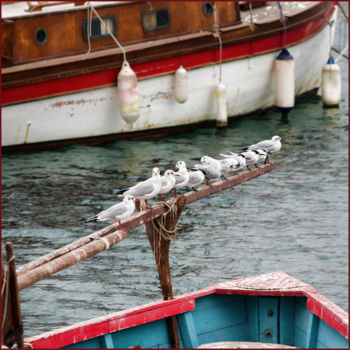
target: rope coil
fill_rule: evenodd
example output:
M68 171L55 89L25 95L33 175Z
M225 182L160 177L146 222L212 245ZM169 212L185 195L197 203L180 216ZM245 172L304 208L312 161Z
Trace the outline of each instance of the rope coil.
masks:
M174 228L175 229L169 229L165 227L166 225L166 217L167 215L171 215L171 220L175 222L176 213L176 209L175 202L173 202L171 206L167 202L163 202L163 203L168 209L167 211L157 218L151 221L154 229L159 235L159 237L169 241L173 241L176 240L176 224Z

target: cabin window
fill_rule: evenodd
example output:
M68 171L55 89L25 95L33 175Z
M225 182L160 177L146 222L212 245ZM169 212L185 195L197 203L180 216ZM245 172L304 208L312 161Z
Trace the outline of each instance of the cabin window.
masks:
M210 17L213 13L213 4L210 2L205 2L203 5L203 12L205 16Z
M35 32L35 35L34 35L36 43L40 45L44 45L47 41L48 37L48 33L47 33L46 29L42 28L38 28Z
M105 25L97 18L92 18L91 23L91 34L90 39L93 40L104 38L110 36L109 31L115 35L116 37L117 31L117 22L114 15L109 15L107 16L101 16L102 19L105 24ZM88 26L90 25L90 21L84 18L83 23L83 35L85 40L87 41L88 39Z
M143 29L146 32L148 32L160 29L167 28L170 26L170 14L168 8L160 8L158 9L146 10L142 12L141 20Z

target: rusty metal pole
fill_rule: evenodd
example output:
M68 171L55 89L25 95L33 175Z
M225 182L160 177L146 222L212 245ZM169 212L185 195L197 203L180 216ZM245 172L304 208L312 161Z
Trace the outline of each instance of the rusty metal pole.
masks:
M169 252L171 240L166 238L161 232L164 228L167 232L173 232L173 238L175 235L176 225L187 202L187 198L183 195L179 195L175 200L172 205L161 220L164 225L162 229L160 222L160 218L157 218L151 221L145 223L145 228L156 262L163 298L165 300L173 299L173 294L169 258ZM167 318L167 322L170 340L172 348L180 348L180 343L176 316Z
M13 253L13 243L8 241L5 245L7 256L6 254L7 265L5 268L5 273L3 270L3 286L5 291L5 295L3 295L2 308L3 315L2 324L2 343L11 348L17 342L17 348L23 348L23 327L20 304L19 293L17 282L15 260L15 256ZM5 287L4 283L8 283Z

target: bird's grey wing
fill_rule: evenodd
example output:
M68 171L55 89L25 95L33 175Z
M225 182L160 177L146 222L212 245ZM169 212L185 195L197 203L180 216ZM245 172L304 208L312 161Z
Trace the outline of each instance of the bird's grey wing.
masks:
M117 217L124 214L128 209L128 208L123 202L119 203L98 214L98 220L104 221L105 220L116 220L116 216Z
M181 183L185 180L185 178L184 174L178 173L178 176L175 177L175 185Z
M216 167L212 166L205 166L202 170L204 171L207 179L215 179L220 177L221 175L220 171L218 171Z
M154 191L154 185L152 181L145 181L143 182L138 184L129 190L128 192L136 197L138 196L142 196L150 193Z
M202 164L195 164L191 169L195 170L202 169L203 170L204 169L204 165Z
M200 173L199 175L198 171L190 171L189 174L188 186L192 187L192 184L196 184L201 179L200 177Z
M254 145L253 144L254 148L249 148L249 150L265 149L269 152L270 152L274 150L274 143L270 140L264 140Z

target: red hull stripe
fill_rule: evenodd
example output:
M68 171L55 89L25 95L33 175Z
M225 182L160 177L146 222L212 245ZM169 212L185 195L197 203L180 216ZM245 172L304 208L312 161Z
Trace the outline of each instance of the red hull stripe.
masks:
M2 92L2 105L27 101L58 95L86 90L115 84L118 72L115 68L102 71L37 83L5 89ZM283 46L283 35L279 34L273 36L252 41L228 46L223 48L223 61L227 61L278 50ZM138 78L146 78L161 74L172 73L179 67L180 61L179 57L175 57L167 59L133 65L132 68L136 73ZM333 11L332 6L325 15L306 25L287 32L287 45L293 45L305 40L319 31L327 22ZM219 51L216 49L185 55L181 57L183 66L188 69L210 64L217 63L219 59Z

